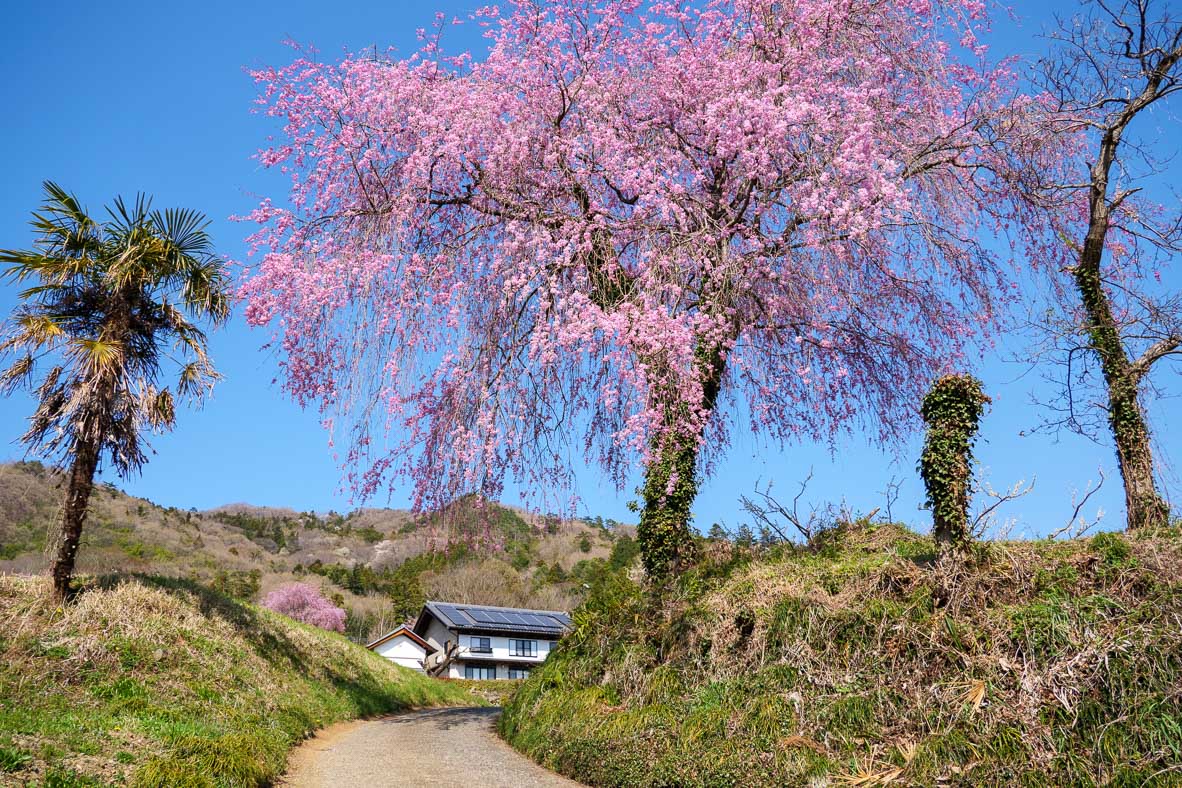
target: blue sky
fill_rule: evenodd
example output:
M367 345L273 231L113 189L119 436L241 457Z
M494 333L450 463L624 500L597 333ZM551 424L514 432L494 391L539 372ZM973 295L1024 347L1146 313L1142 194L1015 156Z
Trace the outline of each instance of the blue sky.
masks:
M453 2L322 3L316 2L92 3L69 0L61 3L8 2L0 13L0 103L9 119L0 129L0 163L7 183L0 195L0 247L26 248L31 240L27 218L39 201L41 180L56 179L96 212L116 194L150 193L160 207L179 205L207 213L220 252L241 258L246 227L227 220L252 208L258 195L284 196L284 182L250 159L271 128L251 112L254 87L243 68L290 61L289 38L316 46L325 57L373 46L414 50L416 28L429 26L436 10L462 15L479 3ZM226 378L202 411L180 413L178 431L153 441L157 453L139 476L118 486L166 505L205 508L236 501L320 511L352 508L315 413L301 412L275 385L275 358L261 348L268 336L248 329L237 316L230 327L212 337L212 354ZM1031 406L1031 394L1048 394L1037 369L1005 359L1029 357L1025 339L1009 335L983 357L978 370L995 402L985 420L978 455L996 489L1037 478L1034 491L1001 512L1017 520L1016 533L1042 534L1060 527L1070 515L1072 490L1083 490L1102 468L1108 480L1087 509L1105 508L1107 526L1116 527L1123 517L1122 494L1111 445L1075 437L1030 435L1044 414ZM923 489L914 471L922 436L909 437L898 455L877 450L858 437L841 440L836 448L808 444L777 448L741 434L715 476L704 487L695 510L700 527L719 520L735 527L743 518L737 499L762 478L790 498L797 480L814 471L806 502L842 504L863 513L883 504L882 491L893 476L902 483L895 516L925 528L929 516L918 508ZM1150 407L1168 493L1177 502L1182 490L1169 450L1182 434L1182 406L1169 397ZM589 470L580 475L578 491L585 511L628 521L629 490L619 493ZM15 459L24 454L16 441L33 406L26 396L0 399L0 458ZM998 53L1032 55L1044 46L1036 37L1046 16L1006 24L993 43ZM1154 380L1169 394L1182 394L1177 368L1158 370ZM450 30L452 45L478 49L483 44L471 27ZM14 287L0 284L0 309L6 315L15 303ZM1070 14L1074 4L1057 0L1047 8ZM406 505L406 489L395 491L389 504ZM1178 284L1177 263L1163 274Z

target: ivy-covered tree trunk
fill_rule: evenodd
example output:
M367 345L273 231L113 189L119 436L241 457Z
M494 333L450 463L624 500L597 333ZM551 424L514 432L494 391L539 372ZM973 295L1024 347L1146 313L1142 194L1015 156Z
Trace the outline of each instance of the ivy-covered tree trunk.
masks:
M642 504L638 533L643 565L650 579L659 580L674 576L691 557L692 539L690 528L691 508L697 492L698 481L696 470L698 445L691 437L678 437L667 442L646 470L642 494Z
M1106 205L1102 217L1094 217L1075 272L1075 280L1088 320L1087 331L1090 345L1099 358L1108 393L1108 419L1114 439L1119 466L1124 486L1128 528L1133 529L1166 524L1170 510L1156 489L1149 428L1139 400L1139 388L1144 371L1131 361L1126 351L1108 298L1103 288L1100 265L1105 235L1099 228L1108 226Z
M971 535L968 520L971 479L972 447L984 407L990 400L983 392L980 381L970 375L947 375L934 382L921 407L921 414L928 426L919 468L927 493L927 503L933 513L933 536L940 545L960 545L969 541Z
M678 425L674 424L673 429L656 448L655 455L645 472L638 532L642 562L650 581L658 585L675 576L692 557L694 545L691 529L691 508L697 494L699 479L697 472L700 435L677 430ZM702 407L706 413L712 413L716 404L725 367L725 356L720 346L700 347L696 353L699 376L702 386Z

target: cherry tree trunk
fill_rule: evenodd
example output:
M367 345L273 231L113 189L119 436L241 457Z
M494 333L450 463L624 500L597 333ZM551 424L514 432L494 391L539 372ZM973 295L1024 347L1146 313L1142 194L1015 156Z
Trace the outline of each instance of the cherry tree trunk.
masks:
M83 442L77 447L69 475L68 486L62 514L61 529L56 557L52 569L52 575L55 594L63 600L68 598L83 526L85 521L98 458L97 447L91 442Z
M638 534L644 568L649 578L657 581L677 575L684 564L692 558L691 507L696 496L698 483L696 472L698 445L692 438L679 437L668 442L646 469Z
M642 492L643 502L638 530L643 565L650 580L657 584L676 576L693 557L694 547L691 525L692 517L691 508L698 490L697 464L700 445L701 433L674 430L655 446L654 457L646 469ZM699 347L695 354L702 395L701 405L704 412L711 415L716 405L726 363L724 351L719 346Z

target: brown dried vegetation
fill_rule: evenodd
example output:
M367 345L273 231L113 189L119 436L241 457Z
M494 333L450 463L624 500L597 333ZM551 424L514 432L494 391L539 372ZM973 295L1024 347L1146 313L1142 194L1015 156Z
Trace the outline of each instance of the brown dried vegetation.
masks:
M1127 536L1107 533L1079 541L983 543L964 553L939 557L934 542L898 527L861 524L825 533L808 548L781 547L763 556L716 555L685 577L662 611L653 611L638 587L618 579L600 588L576 615L576 632L510 702L502 728L515 745L555 768L596 785L1182 785L1182 536L1177 529Z

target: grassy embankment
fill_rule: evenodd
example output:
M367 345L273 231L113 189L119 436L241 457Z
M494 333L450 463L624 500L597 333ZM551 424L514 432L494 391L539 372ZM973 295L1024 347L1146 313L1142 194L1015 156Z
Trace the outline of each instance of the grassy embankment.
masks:
M650 612L638 587L619 577L599 589L575 615L576 630L508 703L501 730L514 745L549 766L594 785L644 786L807 785L1182 785L1182 535L1177 528L1155 536L1106 534L1071 542L980 543L962 560L936 562L933 542L896 526L846 526L807 548L785 548L751 561L724 551L682 580L663 613Z
M420 706L474 703L463 688L400 668L337 635L319 630L183 580L143 577L96 582L64 610L49 602L43 578L0 576L0 784L63 786L122 784L161 786L251 786L267 784L283 771L289 749L314 730L333 722Z

